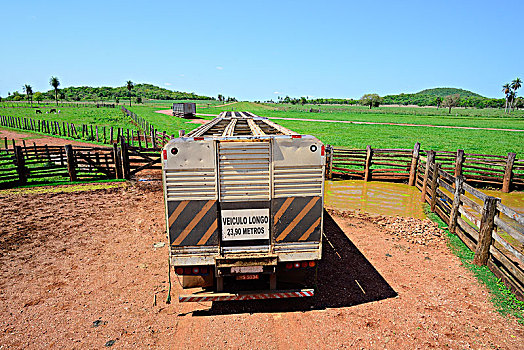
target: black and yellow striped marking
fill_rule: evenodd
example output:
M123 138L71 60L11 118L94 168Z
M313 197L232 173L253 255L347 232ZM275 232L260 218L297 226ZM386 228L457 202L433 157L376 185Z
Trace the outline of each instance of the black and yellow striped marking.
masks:
M287 198L279 198L273 200L273 204L272 212L275 213L273 220L273 230L272 234L275 242L279 243L281 242L320 241L320 226L322 210L322 202L320 197L289 197Z
M168 219L170 244L178 246L209 246L218 245L217 204L215 200L193 200L189 201L172 201L168 202Z

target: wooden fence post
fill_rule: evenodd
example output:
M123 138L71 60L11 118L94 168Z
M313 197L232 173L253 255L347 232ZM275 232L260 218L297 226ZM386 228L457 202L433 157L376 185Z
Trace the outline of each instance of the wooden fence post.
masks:
M416 182L416 177L419 158L420 144L418 141L414 146L411 163L409 178L408 185L413 186L415 186Z
M373 154L372 149L370 145L367 145L366 148L366 157L365 162L364 177L364 181L370 181L371 179L371 166L372 156Z
M14 148L16 165L17 167L17 172L19 177L19 181L20 185L23 185L27 183L27 174L25 165L25 161L23 153L22 148L21 146L15 146Z
M511 185L512 173L514 162L516 157L516 153L508 153L507 160L505 168L504 178L503 179L502 192L506 193L510 192Z
M71 145L65 145L64 147L66 155L67 163L67 167L71 183L72 182L77 180L75 165L76 167L75 155L73 149Z
M456 228L457 224L457 220L459 212L459 208L461 203L460 197L463 192L463 177L458 175L455 179L455 187L454 196L450 213L449 232L455 233Z
M156 132L153 128L151 131L151 136L152 148L157 148L156 139Z
M454 175L455 177L462 176L462 168L464 160L464 150L460 149L457 150L457 151L455 163Z
M125 136L122 135L120 141L120 148L122 163L122 167L123 177L127 180L131 179L130 178L129 159L129 155L127 149L127 145L125 141Z
M432 150L427 152L427 159L426 163L424 176L423 180L421 199L422 202L425 202L426 193L429 174L430 168L434 163L435 161L435 152Z
M494 220L496 213L496 209L497 203L500 199L493 197L488 196L485 200L482 210L482 214L480 222L479 238L476 249L473 261L474 265L482 266L487 264L489 256L489 252L492 241L492 233L494 225Z
M435 210L438 184L439 172L442 164L438 164L434 163L433 170L433 175L431 183L431 194L430 203L431 211L434 212Z
M333 175L332 176L333 160L333 155L334 151L333 146L329 145L328 144L326 148L326 152L327 160L326 158L327 164L327 177L328 179L332 179Z
M113 155L115 170L115 175L116 179L122 179L122 173L121 158L120 151L119 151L117 143L113 143Z

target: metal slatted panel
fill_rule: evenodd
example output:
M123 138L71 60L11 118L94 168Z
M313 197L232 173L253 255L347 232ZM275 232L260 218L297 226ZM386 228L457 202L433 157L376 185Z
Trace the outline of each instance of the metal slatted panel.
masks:
M219 167L220 201L251 201L270 200L270 146L269 142L219 142Z
M214 169L190 169L188 170L166 170L165 174L166 184L167 200L197 200L216 199L216 181Z
M289 166L274 167L274 198L283 197L308 196L321 196L322 192L323 176L323 170L321 166L309 166L305 167Z

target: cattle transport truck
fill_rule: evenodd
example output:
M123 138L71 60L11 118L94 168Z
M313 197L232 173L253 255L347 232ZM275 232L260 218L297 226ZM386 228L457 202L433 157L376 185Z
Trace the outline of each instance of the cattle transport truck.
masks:
M313 296L314 289L282 287L281 280L295 276L313 275L321 258L325 151L324 145L315 137L296 133L271 121L248 112L222 112L218 117L181 137L170 140L163 149L162 160L167 232L169 240L170 266L178 276L184 287L208 287L200 292L178 297L181 302L240 300L303 297Z

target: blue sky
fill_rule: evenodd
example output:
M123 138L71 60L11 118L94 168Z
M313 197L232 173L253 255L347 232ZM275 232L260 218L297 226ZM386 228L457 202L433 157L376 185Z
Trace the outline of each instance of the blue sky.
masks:
M128 80L151 83L171 89L215 96L219 93L245 100L264 100L281 96L300 96L357 98L366 93L390 94L413 92L432 87L460 87L491 97L502 97L501 86L517 77L524 78L524 49L521 42L524 2L474 1L284 1L60 1L2 1L0 9L0 97L16 90L21 91L24 84L31 84L34 90L49 90L49 76L58 76L63 86L122 86Z

